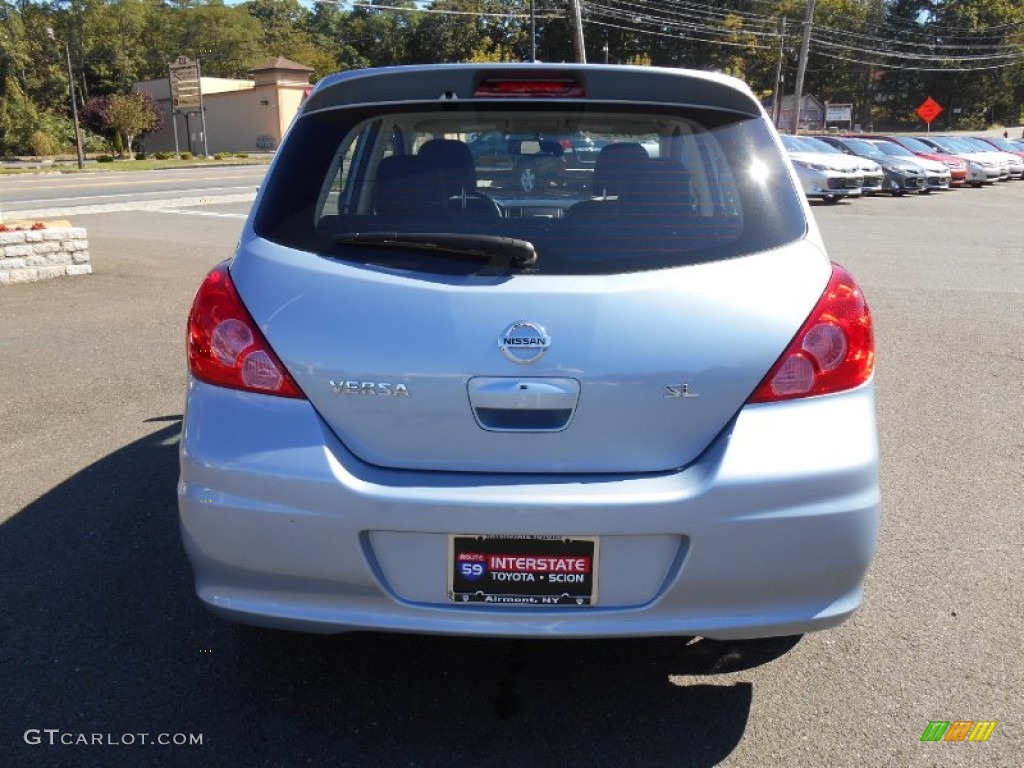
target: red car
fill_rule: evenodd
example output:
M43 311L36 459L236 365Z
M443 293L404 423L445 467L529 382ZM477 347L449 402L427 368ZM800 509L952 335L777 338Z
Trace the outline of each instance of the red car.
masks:
M855 134L857 138L881 139L893 142L924 158L944 163L951 173L951 186L963 186L967 183L968 173L967 165L964 160L956 156L942 153L915 138L907 136L885 135Z

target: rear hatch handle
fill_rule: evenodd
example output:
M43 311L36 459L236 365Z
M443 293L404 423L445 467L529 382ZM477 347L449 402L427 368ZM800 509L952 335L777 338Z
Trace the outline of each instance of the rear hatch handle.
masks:
M468 392L475 419L480 427L489 431L561 431L568 427L578 403L580 391L579 381L571 378L506 378L476 377L468 381Z

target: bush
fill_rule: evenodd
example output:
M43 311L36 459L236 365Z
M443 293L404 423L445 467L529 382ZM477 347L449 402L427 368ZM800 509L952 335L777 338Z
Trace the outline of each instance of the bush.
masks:
M169 159L173 157L173 153L168 152L164 152L155 152L153 157L157 160L165 160Z
M33 155L41 157L50 156L57 154L59 150L59 144L54 138L47 133L41 130L36 130L29 136L29 142Z
M147 158L147 153L143 151L139 151L134 155L135 160L146 160Z
M193 154L190 152L186 151L180 153L180 159L185 160L190 160L193 158Z
M83 129L82 133L83 147L85 153L100 154L105 153L108 145L105 139L101 136L96 135ZM74 141L72 133L72 143Z
M100 163L108 163L114 161L114 156L107 154L101 154L96 157L96 161Z
M231 153L225 152L219 152L214 154L214 159L219 160L223 160L231 157Z
M249 157L249 153L247 152L236 152L234 157L241 158L247 158Z

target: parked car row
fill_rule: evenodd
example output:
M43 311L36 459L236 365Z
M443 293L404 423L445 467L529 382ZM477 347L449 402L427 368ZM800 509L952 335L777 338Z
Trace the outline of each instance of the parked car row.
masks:
M524 196L539 194L542 188L548 184L577 182L582 184L588 179L600 148L593 139L581 133L565 135L543 135L538 132L514 133L492 130L474 135L467 143L479 171L501 178Z
M885 192L894 196L948 189L953 186L979 186L1013 178L1024 179L1024 142L995 137L933 136L914 137L868 134L830 135L815 136L783 136L783 142L807 196L833 203L843 198Z
M594 168L600 150L619 137L588 135L580 131L566 134L533 132L517 133L495 130L472 134L467 142L478 173L491 179L496 186L529 197L540 197L552 187L577 190L588 190L592 184ZM659 143L652 135L639 142L650 158L658 159Z

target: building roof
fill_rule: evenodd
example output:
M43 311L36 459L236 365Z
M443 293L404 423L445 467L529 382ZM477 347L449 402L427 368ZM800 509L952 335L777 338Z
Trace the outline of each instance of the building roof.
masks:
M251 89L254 81L249 80L209 77L204 75L200 78L202 95L206 97L216 94ZM157 79L137 82L133 86L135 90L146 92L157 99L170 100L170 85L167 77Z
M288 59L284 57L279 56L267 60L256 66L250 68L249 72L260 72L270 70L287 70L310 73L315 69Z

